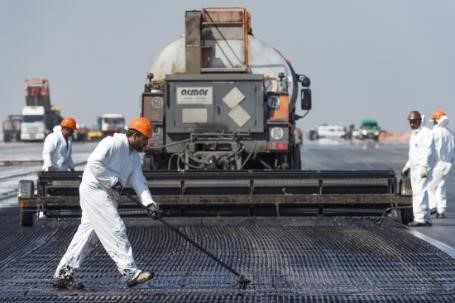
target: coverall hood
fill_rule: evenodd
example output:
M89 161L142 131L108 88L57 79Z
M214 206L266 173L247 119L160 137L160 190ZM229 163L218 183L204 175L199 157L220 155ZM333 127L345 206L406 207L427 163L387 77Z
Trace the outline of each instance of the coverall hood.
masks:
M59 125L56 126L55 125L53 129L53 133L55 133L59 138L59 139L63 138L64 140L62 132L62 127Z
M438 121L438 125L442 126L443 127L447 127L448 123L449 125L449 120L447 116L446 117L445 115L441 117Z

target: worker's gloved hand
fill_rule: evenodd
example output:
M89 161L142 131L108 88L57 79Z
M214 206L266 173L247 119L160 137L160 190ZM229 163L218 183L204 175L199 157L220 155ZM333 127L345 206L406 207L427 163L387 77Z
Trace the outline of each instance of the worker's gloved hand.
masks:
M410 168L406 166L402 168L401 173L402 176L408 176L409 174L409 172Z
M150 203L146 208L148 213L152 218L156 220L161 218L161 212L157 203Z
M70 168L70 171L73 172L76 170L74 168Z
M50 165L47 169L47 171L53 171L53 167L51 166Z
M112 187L112 189L116 191L120 194L122 193L123 189L123 187L120 181L117 181Z
M449 164L445 166L443 172L444 176L445 175L451 174L450 173L453 169L453 164L451 163L447 163Z
M423 166L420 171L420 177L422 178L426 178L428 173L428 170L426 166Z

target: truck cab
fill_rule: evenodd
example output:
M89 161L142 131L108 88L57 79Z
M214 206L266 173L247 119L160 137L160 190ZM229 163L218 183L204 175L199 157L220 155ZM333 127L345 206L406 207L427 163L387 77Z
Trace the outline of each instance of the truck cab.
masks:
M102 133L103 137L106 136L112 135L117 132L124 132L125 126L125 118L120 114L104 114L100 117L98 117L98 127L99 129Z
M22 141L43 141L48 133L46 126L45 115L45 108L42 106L25 106L22 111L23 119L21 127L21 135L20 137Z

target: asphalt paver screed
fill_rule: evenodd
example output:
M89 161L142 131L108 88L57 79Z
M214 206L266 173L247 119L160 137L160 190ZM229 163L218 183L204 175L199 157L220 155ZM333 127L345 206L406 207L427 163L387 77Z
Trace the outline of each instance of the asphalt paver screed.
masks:
M17 219L17 208L0 212L0 302L228 302L455 302L455 260L431 245L406 233L406 227L386 219L381 226L374 220L366 218L311 218L307 217L293 218L221 219L173 218L170 222L201 245L250 279L251 283L246 290L235 289L236 277L170 230L154 221L145 219L126 220L130 239L138 267L155 272L155 277L149 282L131 289L121 280L114 264L99 243L75 277L87 287L79 291L57 291L52 288L52 275L77 228L78 220L41 220L32 228L20 228Z

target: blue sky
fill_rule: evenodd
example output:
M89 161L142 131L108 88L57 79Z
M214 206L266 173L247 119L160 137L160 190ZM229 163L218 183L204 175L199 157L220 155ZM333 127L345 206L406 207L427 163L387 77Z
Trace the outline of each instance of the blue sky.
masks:
M72 115L88 126L93 125L97 116L105 112L123 113L128 119L140 113L140 98L146 74L153 60L165 46L179 37L184 31L184 10L215 6L244 6L250 11L255 36L275 47L292 62L296 71L307 75L312 79L313 109L300 126L306 130L318 123L357 124L364 118L376 118L384 129L396 131L408 130L406 118L408 111L416 109L428 114L437 107L445 109L450 117L455 114L455 92L453 83L455 67L455 1L392 0L370 1L357 0L329 1L247 1L230 3L218 1L162 1L140 0L133 1L83 0L78 1L60 0L35 1L17 0L0 0L0 100L1 104L0 121L12 113L19 113L25 102L23 84L25 78L44 77L50 80L52 102L63 110L63 115Z

